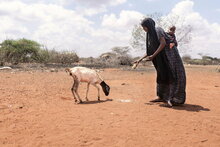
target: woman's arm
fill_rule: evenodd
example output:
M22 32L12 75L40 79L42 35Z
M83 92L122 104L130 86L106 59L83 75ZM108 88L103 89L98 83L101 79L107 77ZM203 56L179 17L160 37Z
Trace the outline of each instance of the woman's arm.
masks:
M160 44L158 48L154 53L153 55L149 56L149 59L152 60L163 50L166 44L165 38L163 37L161 37L159 41L160 41Z
M149 56L147 55L146 53L144 56L134 62L135 63L139 63L145 58Z
M133 63L140 63L143 59L148 57L149 60L153 60L157 55L159 53L163 50L166 44L165 38L163 37L161 37L160 40L160 44L158 48L154 53L153 55L149 56L146 54L142 57Z

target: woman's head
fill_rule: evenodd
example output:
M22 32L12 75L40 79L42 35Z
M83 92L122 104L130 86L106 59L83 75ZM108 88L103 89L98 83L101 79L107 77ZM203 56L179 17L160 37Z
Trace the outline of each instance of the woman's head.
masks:
M143 28L145 32L153 32L151 31L155 30L155 23L153 19L151 18L146 18L142 20L141 25Z
M146 43L147 53L148 55L152 55L158 47L160 42L159 41L157 35L156 29L155 27L155 23L153 19L151 18L146 18L142 20L141 25L143 27L144 31L148 32L146 34Z

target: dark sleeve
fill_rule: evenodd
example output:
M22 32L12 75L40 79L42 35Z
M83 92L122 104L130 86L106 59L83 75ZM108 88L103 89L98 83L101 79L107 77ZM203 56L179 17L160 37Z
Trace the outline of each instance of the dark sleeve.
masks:
M164 30L160 27L159 26L156 30L158 38L159 41L161 37L167 38L166 37L166 35Z

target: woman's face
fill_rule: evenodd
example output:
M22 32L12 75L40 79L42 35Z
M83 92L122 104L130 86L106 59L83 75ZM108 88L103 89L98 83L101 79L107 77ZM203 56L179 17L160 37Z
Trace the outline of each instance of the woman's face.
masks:
M143 25L143 30L146 32L148 32L148 28L144 26Z

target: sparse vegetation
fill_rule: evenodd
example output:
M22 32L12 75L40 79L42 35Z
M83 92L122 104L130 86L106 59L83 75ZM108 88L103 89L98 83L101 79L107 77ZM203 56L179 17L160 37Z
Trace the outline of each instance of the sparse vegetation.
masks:
M86 64L87 67L91 66L96 67L112 67L127 66L131 66L133 61L134 61L133 59L128 53L130 49L129 47L113 47L111 52L107 52L102 54L97 58L90 57L86 58L80 58L81 62Z
M34 41L25 39L14 40L10 39L12 40L6 40L1 43L0 50L0 65L2 66L6 63L13 64L11 65L16 65L20 63L56 63L69 64L74 63L79 61L79 59L78 55L74 52L70 52L64 51L60 52L53 50L48 50L38 43Z
M130 49L130 48L126 46L127 47L114 47L110 50L112 50L112 52L105 53L101 55L100 54L99 60L105 64L106 65L116 65L114 66L128 65L128 66L132 65L132 61L133 61L132 57L128 54Z
M1 43L0 50L0 66L7 64L16 65L22 63L42 63L48 65L56 64L60 66L65 65L77 63L82 66L91 67L99 67L97 68L110 67L131 66L132 62L136 60L136 58L132 58L129 54L130 48L126 46L124 47L113 47L110 52L103 53L97 58L92 57L84 58L80 58L75 52L63 51L49 50L38 43L34 41L25 39L20 39L18 40L6 40ZM220 59L207 56L201 55L201 59L192 59L190 55L185 55L182 57L184 64L207 65L216 65L220 64ZM150 64L143 62L142 65L147 66Z
M70 64L74 63L79 62L79 58L77 54L74 52L70 52L64 51L60 52L53 50L44 50L44 52L46 52L45 55L47 60L44 59L43 61L45 61L47 63L57 63L66 64Z
M183 62L186 64L202 65L218 65L220 63L220 59L219 58L215 58L208 56L202 56L202 59L193 59L188 55L184 55L182 58Z
M0 55L1 59L0 59L1 64L3 64L6 62L8 62L17 65L15 64L21 63L25 63L37 61L39 53L40 48L40 44L37 43L37 42L25 39L21 39L17 40L6 40L1 43L0 51Z

